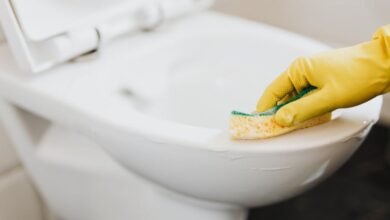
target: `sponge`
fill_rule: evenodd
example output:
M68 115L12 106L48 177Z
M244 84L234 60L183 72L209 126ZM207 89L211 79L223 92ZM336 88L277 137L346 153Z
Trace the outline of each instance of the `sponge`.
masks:
M230 132L233 139L261 139L273 137L277 136L296 130L310 127L327 122L327 121L331 120L331 113L328 113L288 127L284 127L280 125L275 122L274 117L275 113L281 108L291 102L296 101L315 89L315 87L308 87L302 91L297 95L288 101L284 103L278 105L264 112L249 114L241 112L236 111L232 111L231 115L230 126Z

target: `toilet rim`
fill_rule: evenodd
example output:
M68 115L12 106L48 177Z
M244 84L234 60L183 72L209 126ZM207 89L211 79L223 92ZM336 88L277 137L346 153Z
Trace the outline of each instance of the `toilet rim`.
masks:
M220 151L224 151L246 153L262 153L260 152L272 153L295 152L320 148L324 146L329 146L336 143L341 143L356 139L361 140L366 136L367 132L378 120L382 102L382 97L376 97L368 102L358 106L344 110L344 114L336 119L321 125L310 128L300 130L278 137L269 139L249 141L232 141L227 131L228 127L222 129L199 127L161 119L140 113L132 113L135 119L132 123L128 123L118 120L109 119L107 115L100 115L98 120L94 116L94 122L89 121L85 124L90 127L91 123L96 123L101 125L97 127L106 128L121 133L125 135L130 133L137 136L145 137L154 143L170 145L170 144L207 150L216 152ZM99 135L98 128L94 134ZM146 125L156 125L154 126L144 126Z
M364 138L366 132L372 125L378 121L382 103L382 96L377 97L361 105L346 109L337 119L314 127L300 130L278 137L269 139L253 141L231 141L227 132L228 125L225 129L217 129L193 126L171 121L161 119L141 113L134 109L133 112L127 112L131 117L124 119L119 117L115 117L115 114L102 114L89 107L85 109L75 103L64 100L60 100L42 91L30 91L30 99L27 100L19 93L26 90L18 87L25 87L17 82L10 83L0 89L0 91L5 99L38 115L40 115L54 122L83 133L92 138L99 136L107 136L106 133L116 133L125 137L129 137L132 135L136 137L144 137L154 143L164 144L165 146L170 145L182 146L215 152L226 151L244 153L273 153L296 152L307 150L315 149L341 142L346 142L355 138L360 139ZM46 105L42 105L36 100L46 100ZM302 140L302 134L306 135L304 140ZM313 138L319 138L314 141ZM132 121L126 120L133 119Z

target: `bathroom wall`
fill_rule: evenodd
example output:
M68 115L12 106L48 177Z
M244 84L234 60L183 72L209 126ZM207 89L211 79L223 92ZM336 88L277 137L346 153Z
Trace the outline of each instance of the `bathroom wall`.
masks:
M4 37L2 32L2 28L0 25L0 44L3 40L4 42Z
M329 45L336 47L351 45L364 41L369 40L375 29L383 25L390 23L390 13L388 13L390 6L390 0L349 0L335 1L313 0L216 0L215 10L270 24L295 32L299 33L324 42ZM390 95L386 95L381 117L382 122L390 126Z
M335 1L313 0L216 0L215 8L220 11L233 14L267 23L288 29L334 45L344 46L368 40L377 27L386 24L390 22L390 14L387 12L390 7L390 1L386 0L351 0Z
M19 159L13 149L9 140L5 134L2 126L0 126L0 220L44 220L45 212L45 208L39 196L33 186L26 172L20 163Z

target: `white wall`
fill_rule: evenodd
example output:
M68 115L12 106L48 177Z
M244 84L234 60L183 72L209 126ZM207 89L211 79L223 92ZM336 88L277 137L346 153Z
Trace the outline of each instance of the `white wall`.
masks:
M324 42L332 46L338 47L352 45L370 39L373 32L379 27L386 24L390 24L390 0L289 0L216 0L215 10L247 18L287 29L310 37ZM381 122L390 125L390 94L385 96L384 106L382 113Z

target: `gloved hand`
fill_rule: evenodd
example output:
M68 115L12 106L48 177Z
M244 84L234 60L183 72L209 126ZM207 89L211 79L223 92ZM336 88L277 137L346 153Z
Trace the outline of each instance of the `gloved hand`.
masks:
M276 122L283 126L289 126L337 109L354 106L363 103L376 96L390 91L390 24L381 28L375 32L371 41L351 47L334 50L322 53L309 57L302 57L295 60L285 72L284 72L269 85L258 102L256 110L260 112L268 110L279 102L287 99L310 85L318 88L315 91L300 99L285 106L278 111L275 116Z

